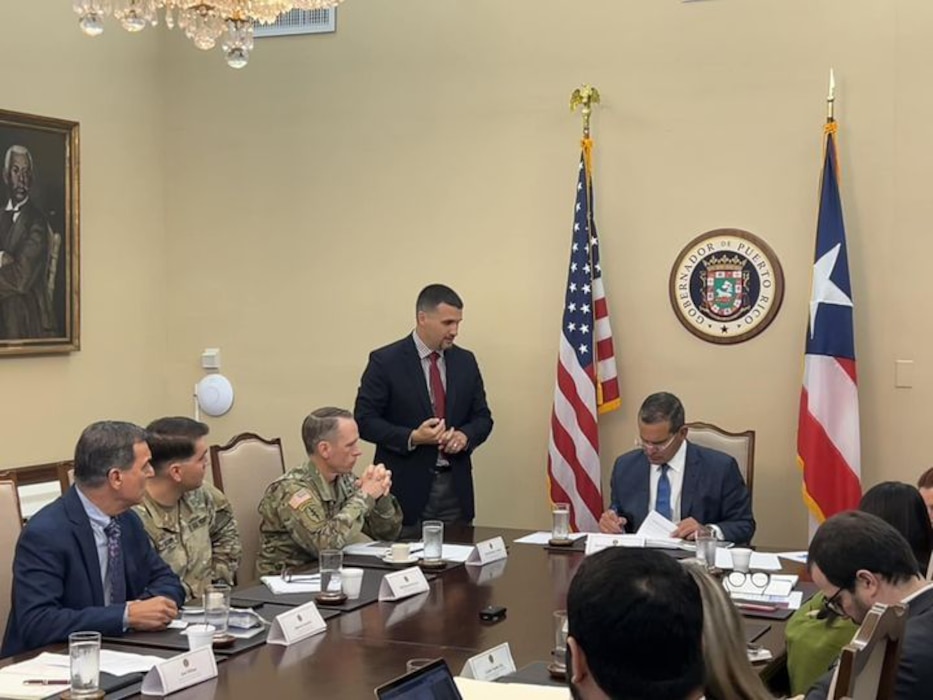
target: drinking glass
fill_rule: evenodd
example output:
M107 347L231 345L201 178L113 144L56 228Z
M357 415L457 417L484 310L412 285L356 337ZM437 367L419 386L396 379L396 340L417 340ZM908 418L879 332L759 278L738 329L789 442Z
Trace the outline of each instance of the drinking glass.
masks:
M336 549L326 549L320 551L319 558L319 568L321 580L321 593L340 593L342 590L342 581L340 571L343 565L343 554L342 550Z
M696 540L696 558L708 568L706 569L713 569L716 565L716 556L717 540L710 528L701 528L697 531Z
M568 634L567 610L560 610L553 613L555 646L552 652L554 663L561 667L566 667L566 642Z
M564 541L569 538L570 522L570 505L567 503L554 503L552 510L552 540Z
M231 591L230 586L224 583L213 583L206 587L203 597L205 624L215 627L215 636L227 635Z
M99 675L101 636L100 632L80 631L69 634L70 674L71 678L70 689L72 698L85 698L96 697L99 692Z
M442 521L428 520L423 523L422 528L423 546L424 544L423 557L425 562L433 563L441 560L443 556L443 545L444 525Z

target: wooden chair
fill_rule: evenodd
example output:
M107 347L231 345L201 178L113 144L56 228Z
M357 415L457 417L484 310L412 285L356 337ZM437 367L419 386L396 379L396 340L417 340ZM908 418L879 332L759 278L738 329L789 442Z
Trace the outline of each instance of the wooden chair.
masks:
M16 482L12 480L0 480L0 518L7 524L0 532L0 624L5 630L11 606L12 585L13 573L12 569L16 544L22 528L22 519Z
M214 486L224 492L231 504L232 510L238 524L242 549L242 558L237 573L237 581L243 583L255 580L255 562L258 554L260 520L257 508L267 486L286 471L280 437L268 440L254 433L243 433L235 436L225 445L211 445L210 453Z
M903 605L889 605L875 604L866 616L852 641L843 648L833 682L833 687L830 697L834 700L893 700L901 649L907 617L907 607Z
M685 423L688 428L688 440L698 445L723 452L735 458L751 497L753 486L755 441L755 431L751 430L735 433L724 430L713 424L702 422Z

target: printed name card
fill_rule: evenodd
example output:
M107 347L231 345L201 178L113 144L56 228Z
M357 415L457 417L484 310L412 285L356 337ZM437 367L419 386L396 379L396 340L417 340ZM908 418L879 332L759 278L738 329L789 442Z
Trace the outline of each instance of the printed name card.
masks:
M381 582L378 597L379 601L391 601L403 599L419 593L425 592L429 590L428 582L420 568L416 566L396 572L386 574Z
M489 563L507 558L508 555L504 541L502 537L497 537L477 543L465 563L469 566L481 566Z
M597 534L593 533L587 535L585 550L587 556L595 553L607 548L616 547L631 547L644 548L646 543L645 537L631 534Z
M273 621L267 639L266 643L287 646L306 638L326 631L326 623L321 616L314 602L312 601L277 615Z
M504 643L477 655L467 660L460 674L461 677L489 682L493 681L501 677L516 672L516 667L508 643Z
M164 696L213 678L218 676L216 661L211 646L206 646L170 658L154 666L145 676L141 688L141 693L148 695Z

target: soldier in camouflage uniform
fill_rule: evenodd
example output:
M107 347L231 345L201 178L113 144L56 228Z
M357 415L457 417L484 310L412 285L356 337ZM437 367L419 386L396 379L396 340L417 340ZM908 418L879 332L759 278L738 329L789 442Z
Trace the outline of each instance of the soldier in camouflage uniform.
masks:
M390 495L391 473L381 464L368 466L358 478L351 472L360 454L358 429L350 411L336 408L322 408L311 413L302 424L302 436L309 459L300 466L292 469L268 486L259 506L260 523L260 551L256 562L259 575L278 574L285 567L299 567L315 561L321 549L338 549L350 544L376 540L392 540L398 536L402 521L402 511L394 496Z
M208 459L206 439L208 428L205 424L183 417L157 419L147 427L154 476L148 481L143 502L135 508L157 553L181 579L188 600L199 601L207 585L213 582L224 582L232 585L241 555L241 546L236 522L229 502L220 490L203 483Z

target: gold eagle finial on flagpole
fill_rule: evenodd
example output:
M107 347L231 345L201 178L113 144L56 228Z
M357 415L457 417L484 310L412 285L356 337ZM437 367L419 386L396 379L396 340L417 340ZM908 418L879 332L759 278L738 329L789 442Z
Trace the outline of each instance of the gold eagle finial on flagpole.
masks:
M573 91L570 98L570 107L571 111L575 111L580 107L583 119L583 134L584 138L589 138L590 134L590 121L592 105L600 103L600 95L597 89L587 84L584 84Z

